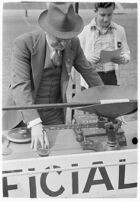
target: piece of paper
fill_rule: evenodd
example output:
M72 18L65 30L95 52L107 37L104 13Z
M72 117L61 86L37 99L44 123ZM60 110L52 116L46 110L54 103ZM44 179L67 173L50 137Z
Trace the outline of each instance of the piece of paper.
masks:
M107 99L103 100L100 100L100 103L103 104L114 103L118 103L129 102L129 99Z
M101 63L105 63L110 62L113 58L120 57L121 51L121 49L115 49L117 50L110 51L102 50L100 54L100 61Z

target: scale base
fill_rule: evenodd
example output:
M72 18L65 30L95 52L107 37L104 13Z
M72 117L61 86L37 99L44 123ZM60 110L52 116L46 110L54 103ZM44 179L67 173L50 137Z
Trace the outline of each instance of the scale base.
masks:
M94 132L88 134L88 129L86 133L85 132L81 130L81 132L75 133L76 135L76 139L81 145L84 151L85 150L103 151L107 151L118 150L122 147L125 146L127 146L127 143L125 135L123 130L121 129L119 129L118 133L116 135L116 142L115 142L112 144L107 141L107 135L104 128L104 133L103 130L102 128L102 132L98 132L97 134L97 130Z
M84 151L85 150L92 150L97 152L108 151L112 151L119 150L120 148L119 144L117 143L114 145L113 146L108 144L107 142L102 142L90 140L86 140L82 142L81 141L81 145Z

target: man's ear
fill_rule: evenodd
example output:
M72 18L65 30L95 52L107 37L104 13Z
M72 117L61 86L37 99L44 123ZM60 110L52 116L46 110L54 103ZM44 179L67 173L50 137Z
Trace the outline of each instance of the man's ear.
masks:
M98 9L96 8L94 8L94 12L97 13Z
M97 15L97 11L98 13L97 9L94 13L94 17L98 16Z

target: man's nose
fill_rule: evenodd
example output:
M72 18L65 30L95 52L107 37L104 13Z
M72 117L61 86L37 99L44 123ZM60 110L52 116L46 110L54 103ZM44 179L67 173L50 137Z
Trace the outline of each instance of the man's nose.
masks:
M104 22L108 22L109 21L109 17L107 16L104 17Z

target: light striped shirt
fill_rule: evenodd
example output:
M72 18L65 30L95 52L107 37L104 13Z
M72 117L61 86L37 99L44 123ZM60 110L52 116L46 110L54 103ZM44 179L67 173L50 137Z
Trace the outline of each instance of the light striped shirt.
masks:
M110 25L106 30L100 30L96 24L95 20L92 26L91 25L91 30L94 31L94 43L92 43L92 51L94 56L100 57L100 54L101 50L109 50L107 51L115 50L115 44L113 30L114 29L116 28L111 24ZM108 62L103 64L101 63L99 63L94 66L96 66L96 70L99 71L107 72L108 71L115 70L115 64L112 62Z
M119 65L114 63L110 62L103 64L99 63L97 66L95 63L95 56L99 57L101 49L102 50L112 50L116 49L121 48L121 56L124 60L122 64L126 64L129 62L130 58L130 50L128 46L127 41L125 30L122 26L115 23L116 22L111 21L110 25L107 30L105 30L103 34L98 28L96 24L95 18L93 18L91 22L87 25L85 26L83 30L80 34L79 37L81 46L87 59L97 71L101 71L105 72L113 70L115 70L115 71L117 78L119 84L120 82L120 70ZM87 85L82 77L81 78L81 85L87 87Z

